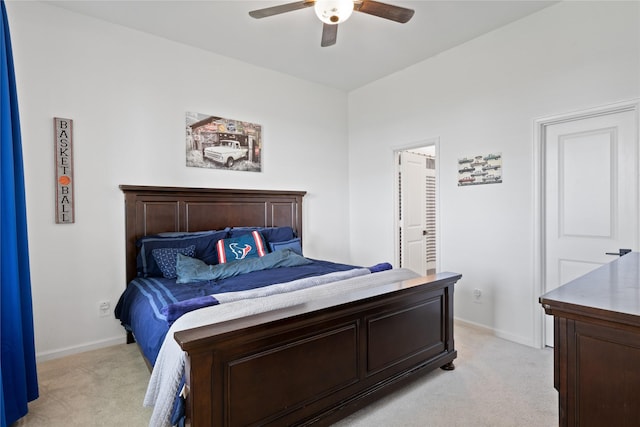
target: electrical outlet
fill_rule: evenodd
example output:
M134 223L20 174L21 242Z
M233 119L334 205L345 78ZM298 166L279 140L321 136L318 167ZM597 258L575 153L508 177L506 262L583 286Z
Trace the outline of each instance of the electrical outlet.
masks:
M98 304L99 312L99 316L102 317L107 317L110 315L111 311L111 305L110 301L100 301Z
M479 289L477 288L473 290L474 303L482 303L482 291Z

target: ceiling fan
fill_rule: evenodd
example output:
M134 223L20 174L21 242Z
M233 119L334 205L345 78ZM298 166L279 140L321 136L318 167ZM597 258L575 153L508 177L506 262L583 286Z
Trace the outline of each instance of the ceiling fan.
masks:
M288 12L313 6L318 17L323 23L323 30L321 44L322 47L330 46L336 43L338 25L348 19L354 11L360 12L401 23L406 23L413 17L414 10L371 0L304 0L256 10L249 12L250 17L258 19Z

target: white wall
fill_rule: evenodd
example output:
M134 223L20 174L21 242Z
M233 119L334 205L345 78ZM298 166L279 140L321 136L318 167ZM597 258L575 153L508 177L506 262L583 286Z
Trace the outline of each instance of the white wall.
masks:
M464 320L491 328L500 336L529 345L536 345L536 329L541 310L537 302L539 285L534 282L534 250L533 175L534 119L640 97L640 2L567 2L556 5L355 91L349 93L349 110L351 247L353 262L365 264L375 259L393 257L393 149L439 136L440 242L440 259L442 270L462 273L463 277L456 289L455 316ZM494 152L503 154L503 184L457 187L457 158ZM473 288L483 290L482 304L473 303Z
M348 234L347 142L347 94L121 27L78 15L38 2L7 2L17 79L26 179L29 239L37 354L41 360L125 340L118 320L98 316L98 301L110 300L113 307L125 286L124 203L119 184L304 190L305 254L349 263L348 240L333 246L332 237ZM258 123L263 126L264 150L263 173L235 172L185 167L185 114L187 110ZM53 116L74 120L75 224L56 226L54 216L54 173Z
M540 117L587 108L640 96L640 28L638 2L571 2L559 4L346 95L340 92L36 2L8 2L7 6L17 77L25 161L33 296L37 353L43 359L123 341L122 329L115 319L98 317L98 300L116 301L125 285L123 199L117 185L126 184L305 190L305 254L364 265L393 259L393 149L436 137L440 137L441 268L465 275L456 290L456 317L495 329L498 335L531 345L539 309L533 274L533 121ZM262 174L186 168L184 156L184 113L188 110L263 124L265 147ZM76 224L54 224L53 116L74 119ZM503 152L504 184L458 188L456 184L457 159L481 152ZM351 234L351 244L332 245L332 237ZM472 289L483 289L483 304L472 303Z

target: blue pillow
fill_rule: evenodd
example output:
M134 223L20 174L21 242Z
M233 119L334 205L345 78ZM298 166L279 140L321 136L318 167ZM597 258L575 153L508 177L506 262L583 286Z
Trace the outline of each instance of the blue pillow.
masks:
M230 230L229 237L233 238L249 234L254 231L259 231L266 243L286 241L296 238L296 236L291 226L283 226L281 227L235 227Z
M287 241L277 242L273 242L269 243L270 250L273 252L279 250L290 249L297 254L302 255L302 250L300 238L295 238Z
M157 248L152 250L153 257L162 273L163 277L170 279L177 277L176 269L177 253L193 258L195 254L195 244L184 248Z
M218 256L218 262L222 264L243 259L261 257L267 254L267 250L264 241L260 233L254 230L249 234L243 235L238 237L219 240L216 245L216 248Z
M154 259L152 250L160 248L184 248L195 244L195 257L204 261L208 264L217 264L217 257L215 246L218 240L228 237L228 230L222 230L220 231L197 232L191 233L171 233L146 236L138 240L137 244L140 248L137 261L138 275L145 277L162 277L163 273Z

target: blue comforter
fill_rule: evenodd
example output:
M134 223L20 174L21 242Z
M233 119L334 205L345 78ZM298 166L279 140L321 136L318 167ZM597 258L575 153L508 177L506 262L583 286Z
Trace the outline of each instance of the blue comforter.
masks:
M150 278L137 278L128 284L126 289L120 298L115 310L115 315L127 330L132 332L145 357L153 366L169 326L166 316L162 312L164 308L171 304L199 297L220 293L242 291L295 280L341 271L346 271L358 267L318 260L312 260L310 264L291 267L283 267L251 272L237 276L218 280L213 280L182 284L176 283L176 279L167 279L158 277Z

